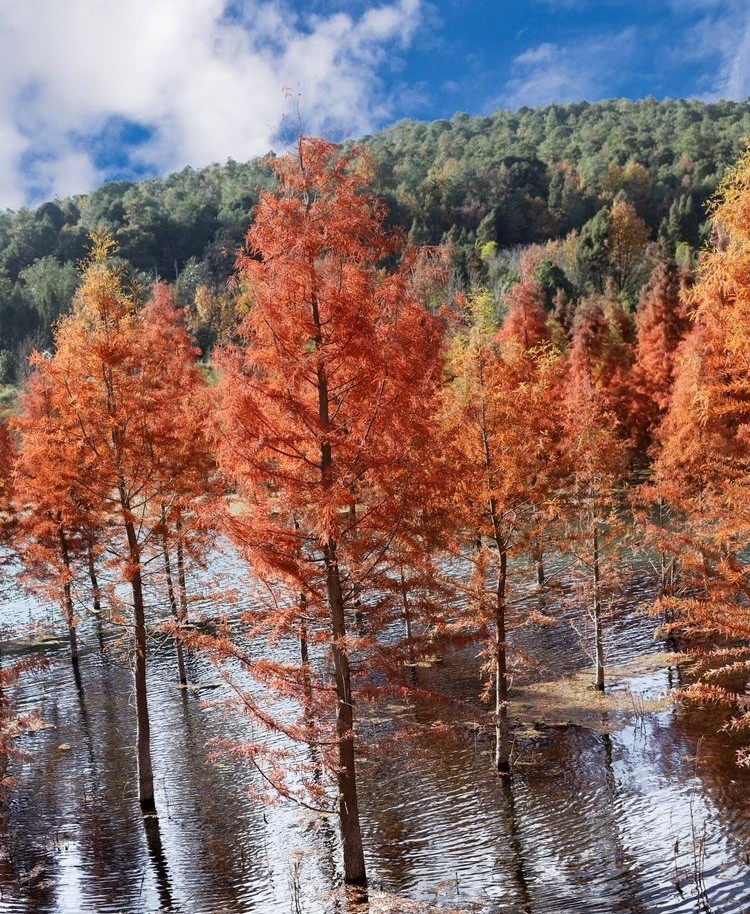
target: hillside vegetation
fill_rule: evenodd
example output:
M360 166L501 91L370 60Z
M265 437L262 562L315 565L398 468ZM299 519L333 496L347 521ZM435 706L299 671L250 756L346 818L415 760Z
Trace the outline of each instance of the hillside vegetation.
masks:
M402 225L416 244L453 242L458 282L482 282L497 292L518 276L514 260L502 252L555 239L568 239L568 262L553 256L558 272L543 277L551 298L562 287L569 298L605 287L609 278L632 303L649 270L633 268L648 244L662 237L669 253L687 256L706 240L706 204L728 165L736 159L750 133L750 105L735 102L645 101L616 100L497 112L488 118L457 114L449 121L401 122L361 141L373 159L375 191L387 202L391 222ZM274 184L273 172L265 160L243 163L232 161L198 170L187 168L162 180L114 181L87 195L48 202L37 208L0 212L0 381L14 381L31 348L49 346L53 321L69 307L91 230L108 228L134 278L145 288L156 276L175 283L179 303L194 309L198 290L223 291L261 190ZM626 229L638 218L636 234L643 239L626 257L625 269L611 265L612 205L626 201L630 206ZM216 314L194 314L193 329L207 348L221 331Z

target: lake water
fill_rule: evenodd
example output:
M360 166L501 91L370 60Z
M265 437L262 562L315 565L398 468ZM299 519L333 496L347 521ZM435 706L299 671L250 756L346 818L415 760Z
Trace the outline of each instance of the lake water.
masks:
M734 766L737 737L716 731L721 721L713 710L666 705L649 711L647 701L672 690L679 677L674 665L667 664L622 677L608 688L630 691L633 713L612 716L604 727L525 725L516 743L513 776L500 779L492 770L490 738L467 725L453 740L422 737L361 756L358 769L368 872L372 886L412 902L502 914L694 914L746 914L750 909L750 773ZM268 805L250 797L255 775L242 760L215 754L214 739L241 734L248 725L216 704L227 693L213 668L201 657L190 657L190 690L177 688L173 647L165 637L152 639L149 690L158 819L143 823L137 800L133 754L134 716L131 675L126 656L112 645L116 632L105 630L107 648L101 653L93 624L82 624L81 692L75 684L63 638L47 646L49 669L22 682L17 697L22 710L39 710L44 726L19 741L31 760L11 766L18 785L0 800L0 912L115 914L168 911L190 914L320 914L344 909L336 820L287 803ZM533 679L556 679L588 664L574 627L580 612L571 602L556 628L515 630L512 641L535 660L530 673L518 675L517 687ZM647 570L634 565L611 627L608 662L620 665L664 647L653 640L654 623L638 607L648 596ZM41 621L62 636L56 613L8 586L3 603L5 623L14 626ZM450 681L454 694L473 701L477 691L475 651L464 648L431 673ZM214 563L225 586L241 589L245 571L226 553ZM217 609L208 597L192 610L216 615Z

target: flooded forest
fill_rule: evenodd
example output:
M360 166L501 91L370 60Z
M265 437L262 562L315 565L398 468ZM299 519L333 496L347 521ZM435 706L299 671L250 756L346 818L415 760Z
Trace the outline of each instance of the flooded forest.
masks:
M103 914L173 911L188 914L422 914L429 911L507 914L742 914L750 909L748 482L750 283L750 154L727 171L711 207L711 244L700 251L654 239L625 193L575 237L506 250L478 240L470 257L457 245L420 246L389 224L387 207L372 188L373 164L365 150L299 136L295 151L267 163L275 178L260 195L228 288L200 287L187 305L164 281L139 287L108 231L94 230L69 312L57 319L50 347L33 349L0 425L0 911ZM198 346L192 329L211 324L211 346Z

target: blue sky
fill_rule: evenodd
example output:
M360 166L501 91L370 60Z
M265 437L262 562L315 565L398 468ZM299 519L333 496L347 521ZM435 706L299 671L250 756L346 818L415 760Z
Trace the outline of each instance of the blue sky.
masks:
M109 179L163 175L185 166L246 159L283 146L283 134L300 121L305 132L357 138L401 118L449 118L458 110L480 115L504 108L615 97L683 97L745 100L750 94L750 0L401 0L34 0L1 0L0 5L0 207L16 207L89 190Z

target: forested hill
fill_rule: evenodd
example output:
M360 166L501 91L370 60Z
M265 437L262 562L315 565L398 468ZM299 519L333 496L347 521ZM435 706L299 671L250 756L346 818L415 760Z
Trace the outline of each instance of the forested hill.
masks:
M401 122L362 140L374 161L376 190L388 203L392 220L403 225L416 243L437 243L450 239L470 252L492 242L500 249L566 236L572 231L595 233L597 221L614 200L624 195L648 227L652 241L661 235L672 245L701 246L705 229L705 204L728 165L736 158L750 135L750 104L733 102L645 101L618 100L496 112L489 118L456 114L450 121ZM112 232L126 261L146 278L160 277L177 282L178 298L193 302L197 288L222 289L261 189L273 180L262 159L242 164L233 161L199 170L187 168L162 180L110 183L85 196L45 203L37 209L0 212L0 379L10 380L28 346L48 343L52 321L68 306L77 281L76 263L85 255L89 231L104 226Z
M525 244L563 235L582 225L623 191L652 230L697 246L705 216L704 206L728 164L735 159L750 137L750 104L725 102L715 103L645 100L638 102L619 100L497 112L488 118L459 114L449 121L399 123L364 141L377 163L379 191L386 196L397 219L410 228L415 240L437 244L448 235L457 240L495 240L502 246Z

